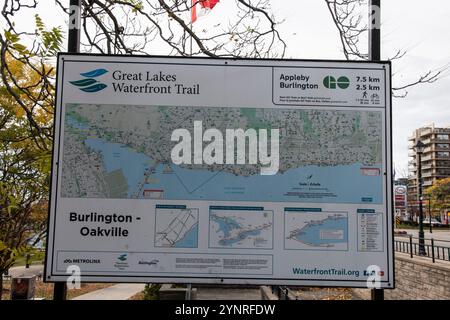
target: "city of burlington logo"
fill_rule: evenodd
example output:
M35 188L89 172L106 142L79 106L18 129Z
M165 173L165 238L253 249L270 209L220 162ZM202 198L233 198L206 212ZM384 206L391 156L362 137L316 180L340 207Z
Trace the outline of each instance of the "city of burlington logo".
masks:
M102 83L95 79L93 78L96 78L107 73L108 71L104 69L96 69L88 72L82 73L79 74L85 79L82 79L74 81L68 81L73 85L79 87L80 90L91 93L100 91L106 88L107 86L106 84Z
M343 76L339 77L336 81L335 77L331 76L326 76L323 81L324 86L329 89L335 89L338 87L341 89L346 89L348 88L350 84L350 80L347 77Z

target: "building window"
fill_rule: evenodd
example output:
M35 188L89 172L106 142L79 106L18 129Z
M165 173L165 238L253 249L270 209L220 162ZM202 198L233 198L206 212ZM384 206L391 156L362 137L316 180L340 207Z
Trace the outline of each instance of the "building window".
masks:
M436 167L450 167L450 161L437 161L436 163Z
M450 152L437 152L437 156L442 158L443 157L448 158L446 157L450 157Z
M438 140L449 140L449 135L447 134L438 134L436 135L437 139Z
M450 145L449 144L445 144L439 143L438 145L437 143L437 148L442 149L450 149Z

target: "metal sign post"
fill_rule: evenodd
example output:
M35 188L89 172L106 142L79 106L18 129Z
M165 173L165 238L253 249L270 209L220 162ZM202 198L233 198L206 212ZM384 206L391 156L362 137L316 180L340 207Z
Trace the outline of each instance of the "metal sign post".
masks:
M78 53L80 46L80 36L81 14L81 0L70 0L69 16L68 45L68 52ZM54 287L54 295L53 293L54 300L67 300L67 287L66 282L55 282Z
M370 0L369 5L369 59L372 61L377 61L381 60L381 0ZM371 300L384 300L384 289L372 289L371 296Z

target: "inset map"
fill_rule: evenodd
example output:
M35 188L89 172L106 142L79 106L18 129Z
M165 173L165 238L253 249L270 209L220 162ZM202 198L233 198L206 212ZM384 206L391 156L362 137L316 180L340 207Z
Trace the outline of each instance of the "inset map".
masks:
M210 223L209 246L215 248L260 248L269 249L273 248L273 211L265 210L261 207L244 207L222 206L210 206Z
M344 251L348 250L348 212L310 212L294 208L285 208L285 249L310 250L321 250Z
M199 218L198 209L188 208L186 206L174 205L156 205L155 224L155 247L195 248L198 248L198 222Z

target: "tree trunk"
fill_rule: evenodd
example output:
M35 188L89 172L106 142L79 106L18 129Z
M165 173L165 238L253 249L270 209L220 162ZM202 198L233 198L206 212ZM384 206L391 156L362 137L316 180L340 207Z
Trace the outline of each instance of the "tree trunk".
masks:
M3 288L3 275L1 272L0 277L0 300L2 300Z

